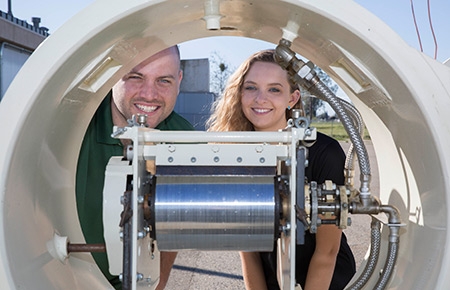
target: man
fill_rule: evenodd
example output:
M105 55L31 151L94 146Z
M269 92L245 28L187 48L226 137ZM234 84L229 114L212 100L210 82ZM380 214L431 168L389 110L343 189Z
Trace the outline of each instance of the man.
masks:
M81 226L87 243L104 243L102 211L104 176L107 163L112 156L122 156L130 141L111 138L113 125L123 127L127 125L127 119L131 119L134 114L146 114L148 127L163 130L194 130L193 126L185 119L173 111L179 91L182 75L180 67L180 54L177 46L173 46L157 53L140 63L115 84L112 90L103 101L91 121L84 138L79 157L76 180L76 196L78 213ZM171 252L161 252L161 275L157 290L163 290L166 284L177 253ZM97 264L105 276L116 289L121 289L121 283L118 276L114 276L109 273L109 267L106 253L92 253Z

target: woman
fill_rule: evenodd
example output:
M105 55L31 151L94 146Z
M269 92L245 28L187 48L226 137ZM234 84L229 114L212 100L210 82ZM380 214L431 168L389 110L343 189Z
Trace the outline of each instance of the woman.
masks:
M214 105L214 111L207 123L210 131L276 131L285 128L292 108L301 108L300 91L290 82L287 72L280 67L274 60L274 50L264 50L253 55L242 64L230 78L223 94ZM297 246L296 253L296 280L304 290L336 289L343 289L355 273L355 263L354 258L345 236L338 227L330 225L321 225L315 234L306 233L304 245ZM325 135L318 133L317 139L309 148L309 163L305 173L308 181L316 181L320 184L327 180L331 180L337 184L344 184L344 171L345 155L337 141ZM240 252L245 285L248 290L279 289L276 272L276 248L274 251L266 253L248 252Z

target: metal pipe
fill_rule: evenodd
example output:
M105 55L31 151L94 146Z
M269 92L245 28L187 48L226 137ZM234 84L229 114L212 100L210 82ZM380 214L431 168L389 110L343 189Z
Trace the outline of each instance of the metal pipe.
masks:
M353 123L346 111L340 99L336 97L327 86L323 84L313 70L313 65L311 62L305 63L296 57L294 52L290 48L291 42L285 39L281 39L279 44L276 48L276 53L275 58L278 63L289 72L292 78L299 84L303 86L319 98L327 101L336 113L342 122L352 142L355 147L361 172L360 179L361 182L360 191L361 198L363 203L368 203L367 199L370 197L370 177L371 173L369 160L367 152L359 132L357 132Z
M235 143L256 143L273 142L290 143L292 138L291 132L282 131L278 132L203 132L197 131L193 132L185 131L156 131L150 129L144 133L144 138L145 142L179 142L186 143L209 142L217 142L226 143L230 142Z
M106 248L105 244L76 244L68 243L67 247L67 251L68 253L83 252L98 252L96 253L102 252L106 252Z
M392 275L394 267L395 266L398 254L398 250L399 244L398 242L389 242L388 256L385 265L383 269L382 274L377 283L374 289L379 290L383 290L386 286ZM389 228L392 230L392 227Z
M401 225L400 215L398 210L396 207L389 205L381 205L380 208L380 212L385 212L388 216L389 224L388 224L390 232L389 233L389 245L387 258L381 275L375 287L376 290L381 290L385 288L392 275L396 261L398 256L399 240L399 229Z
M376 219L372 217L371 228L371 244L370 253L366 264L364 269L361 274L355 282L346 289L349 290L357 290L362 289L372 275L375 269L379 256L380 250L380 246L381 234L380 232L381 222Z

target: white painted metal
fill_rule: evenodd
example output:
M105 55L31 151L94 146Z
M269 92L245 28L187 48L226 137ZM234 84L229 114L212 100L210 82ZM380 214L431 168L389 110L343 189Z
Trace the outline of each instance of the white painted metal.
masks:
M108 222L104 224L104 235L107 253L114 253L114 255L108 255L109 270L111 274L118 275L122 273L122 267L123 245L119 234L120 230L119 226L121 219L120 213L123 211L123 206L121 202L121 198L126 190L127 180L127 175L133 175L133 169L129 161L123 159L122 155L117 157L112 157L108 163L105 173L105 183L103 193L103 220Z
M299 0L281 1L220 1L221 26L228 29L210 31L206 29L203 10L204 1L99 0L73 18L46 40L30 58L11 85L0 106L3 142L0 146L1 190L0 223L0 279L4 289L106 289L110 288L90 257L82 254L71 255L65 265L52 258L45 245L56 233L69 237L72 242L82 242L83 238L77 218L74 193L76 163L82 137L92 115L103 97L120 76L149 54L176 43L197 38L222 35L244 36L276 43L284 35L294 38L293 49L318 65L334 78L347 93L361 112L371 135L377 155L380 175L380 195L383 202L398 206L407 227L402 231L398 264L388 289L444 289L450 284L449 269L449 209L450 131L448 118L450 107L450 69L408 46L388 26L350 0L332 1ZM298 23L298 31L283 34L283 28L296 27L287 23ZM373 278L369 283L368 290L375 284Z

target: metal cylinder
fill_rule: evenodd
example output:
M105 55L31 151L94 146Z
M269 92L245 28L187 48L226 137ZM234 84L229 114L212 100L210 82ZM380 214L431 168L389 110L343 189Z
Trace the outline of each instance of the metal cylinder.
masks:
M158 248L163 251L188 249L205 250L271 251L272 249L278 227L277 214L278 205L275 197L274 176L158 176L157 181L155 199L155 231Z

